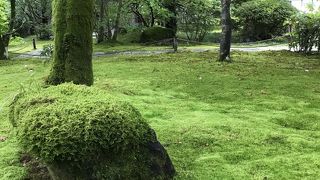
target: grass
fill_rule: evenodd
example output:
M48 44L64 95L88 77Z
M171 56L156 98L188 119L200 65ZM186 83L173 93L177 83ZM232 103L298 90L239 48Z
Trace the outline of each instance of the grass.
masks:
M320 70L320 56L305 56L287 52L242 53L234 51L233 56L234 63L230 64L219 63L215 61L216 53L211 51L206 53L184 53L149 56L117 56L94 58L95 86L104 90L135 105L155 130L168 151L178 172L176 179L320 179L320 173L320 111L320 88L319 84ZM20 61L0 62L0 100L2 109L0 115L0 136L7 136L8 140L0 143L0 179L21 179L25 174L25 169L19 164L18 157L19 148L12 130L7 119L7 103L19 89L29 87L42 82L49 71L49 67L38 60L18 60Z

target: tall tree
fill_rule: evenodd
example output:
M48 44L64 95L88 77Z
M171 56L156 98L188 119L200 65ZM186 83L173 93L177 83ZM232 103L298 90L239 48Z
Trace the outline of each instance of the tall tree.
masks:
M99 16L99 28L97 38L97 43L100 43L104 41L105 39L105 30L106 30L105 26L105 22L106 8L106 2L108 1L104 0L100 0L99 7L100 5Z
M177 7L178 3L177 0L164 0L164 4L163 2L165 8L167 9L170 14L168 19L165 24L166 28L172 29L176 35L177 29Z
M51 72L47 80L47 84L56 85L66 82L71 82L78 84L93 85L92 54L92 38L93 26L94 4L94 0L53 0L54 30L55 40L54 63Z
M122 10L123 4L123 0L118 0L117 13L115 22L114 31L113 38L112 36L113 41L117 41L118 36L120 27L120 22Z
M3 34L0 34L0 60L4 60L9 58L8 55L8 48L11 36L14 32L14 28L16 19L16 0L10 0L10 19L9 24L8 31Z
M231 46L232 28L231 15L230 10L231 0L221 0L221 22L222 30L220 44L220 61L230 61L230 52Z

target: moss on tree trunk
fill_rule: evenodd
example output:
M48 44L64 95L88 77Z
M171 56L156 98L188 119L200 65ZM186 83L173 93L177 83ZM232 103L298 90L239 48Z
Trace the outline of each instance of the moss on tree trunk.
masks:
M54 62L52 70L47 80L47 84L56 85L66 82L71 82L78 84L93 85L92 54L92 43L93 21L94 0L53 0L54 31L55 43L54 58Z

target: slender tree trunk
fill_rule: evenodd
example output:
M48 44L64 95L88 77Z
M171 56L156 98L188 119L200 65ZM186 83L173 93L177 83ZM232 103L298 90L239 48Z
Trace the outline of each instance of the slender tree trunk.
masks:
M51 85L57 85L66 82L71 82L78 84L93 85L92 54L92 42L93 22L94 4L94 0L55 0L53 8L55 41L54 62L52 70L46 82Z
M221 14L221 22L222 30L220 44L220 61L230 61L230 54L231 44L232 30L231 17L230 10L231 0L221 0L221 7L222 5Z
M166 28L172 29L174 31L174 35L176 34L177 30L177 4L176 0L166 0L164 6L170 13L171 11L171 15L172 15L165 24Z
M5 60L6 59L5 52L5 46L2 36L0 36L0 60Z
M117 41L119 30L120 23L121 13L123 5L123 4L122 0L119 0L118 3L117 14L115 23L115 27L114 27L115 29L113 37L113 41Z
M100 43L104 41L105 39L105 16L106 10L105 5L106 7L106 1L104 0L100 0L100 11L99 24L99 28L97 40L97 43Z

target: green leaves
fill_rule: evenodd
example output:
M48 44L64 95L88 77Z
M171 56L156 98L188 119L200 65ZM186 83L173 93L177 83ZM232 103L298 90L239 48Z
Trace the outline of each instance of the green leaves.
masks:
M242 25L241 29L243 35L245 39L254 40L262 40L270 38L276 35L280 35L285 32L286 28L283 24L295 11L291 4L286 0L251 0L242 4L238 8L234 10L235 14L234 15L238 17L241 25Z
M290 33L291 41L289 42L289 46L294 49L293 50L305 53L309 53L314 49L312 48L317 48L318 52L320 51L320 12L318 11L319 12L315 12L304 14L300 14L293 16L292 17L290 21L288 21L288 25L290 25L292 30L293 31Z
M1 35L5 32L7 31L8 27L8 13L7 8L8 10L8 5L7 1L0 1L0 35Z

